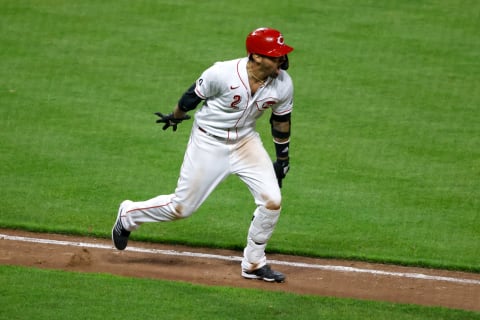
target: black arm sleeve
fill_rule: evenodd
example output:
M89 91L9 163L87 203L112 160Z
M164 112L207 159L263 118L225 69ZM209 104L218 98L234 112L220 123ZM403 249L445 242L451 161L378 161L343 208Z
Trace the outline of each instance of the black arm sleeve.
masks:
M193 83L190 87L182 96L178 102L178 106L182 111L187 112L196 108L197 106L202 100L201 98L197 96L194 90L197 83Z
M275 129L273 123L273 121L280 122L287 122L291 125L291 113L290 113L283 115L276 115L272 113L271 118L270 116L271 132L273 137L283 139L288 139L290 136L290 131L286 132L281 132Z
M273 120L279 122L290 122L291 120L291 113L289 113L282 115L277 115L272 113L271 115L270 122L271 124Z

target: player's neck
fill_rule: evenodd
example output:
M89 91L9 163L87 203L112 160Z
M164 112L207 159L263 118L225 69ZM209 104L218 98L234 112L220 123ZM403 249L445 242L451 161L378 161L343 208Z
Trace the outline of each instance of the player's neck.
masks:
M266 81L268 80L268 76L261 75L261 73L257 71L256 73L253 69L255 68L254 67L253 65L250 61L248 64L247 62L247 72L249 79L250 79L254 82L261 84L262 86L265 85Z

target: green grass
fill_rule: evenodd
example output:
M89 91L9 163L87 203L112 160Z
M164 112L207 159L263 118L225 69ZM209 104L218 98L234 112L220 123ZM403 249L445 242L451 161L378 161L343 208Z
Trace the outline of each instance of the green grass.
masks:
M356 2L344 0L312 3L280 1L273 6L267 2L251 6L217 1L115 1L81 1L4 1L1 17L0 53L1 197L2 204L0 226L35 230L108 236L119 203L126 198L141 200L173 192L192 122L183 123L178 132L163 132L154 122L153 111L170 111L183 91L214 61L244 56L244 36L258 25L269 25L283 30L288 43L295 47L290 71L295 83L291 170L284 184L284 211L268 249L276 252L377 261L479 271L480 259L480 122L478 85L480 78L480 4L475 1L464 1L460 6L451 1ZM254 204L246 188L233 178L222 184L193 218L178 223L146 226L132 236L137 239L242 249ZM259 122L259 130L273 155L267 117ZM228 8L233 13L226 18L218 13Z
M130 319L250 319L254 318L273 319L373 319L420 319L424 320L457 319L479 319L479 313L448 309L345 299L323 298L250 289L246 290L226 287L208 287L183 283L141 279L126 278L102 274L86 274L2 266L0 270L2 305L0 312L0 319L111 319L115 318Z
M153 111L169 112L182 93L211 62L244 56L244 39L247 33L258 26L272 26L283 31L287 42L295 47L289 71L295 82L295 104L291 146L292 166L283 186L284 210L268 249L277 252L480 271L480 99L480 2L471 0L372 1L368 0L286 1L139 1L3 0L0 15L0 202L0 227L92 235L108 237L119 204L123 199L143 200L174 190L192 122L184 122L176 133L163 131L155 125ZM112 312L121 311L126 318L213 318L269 318L273 312L277 318L380 319L478 319L478 314L451 310L314 297L226 288L210 288L169 282L0 267L1 319L112 318ZM254 205L246 188L234 177L222 184L192 218L174 223L146 225L132 235L134 239L242 249ZM273 156L267 118L261 119L258 128Z
M142 200L173 191L192 122L185 122L177 132L164 132L154 124L153 111L170 111L186 87L212 62L245 55L244 36L252 29L264 24L284 30L286 41L296 48L291 57L291 72L295 85L295 109L293 119L292 168L284 184L284 210L268 250L303 255L356 259L479 271L480 231L480 92L476 90L480 81L480 4L476 1L403 1L380 3L373 1L291 1L232 3L224 1L80 1L3 1L0 17L0 126L1 227L108 236L119 203L125 199ZM132 236L137 239L241 249L244 242L254 204L246 188L233 178L224 182L193 218L172 224L148 225ZM273 151L266 117L258 125L267 147Z

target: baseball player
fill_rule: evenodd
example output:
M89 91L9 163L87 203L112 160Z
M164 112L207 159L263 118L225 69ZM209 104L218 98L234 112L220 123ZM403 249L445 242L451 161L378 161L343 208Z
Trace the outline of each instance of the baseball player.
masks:
M145 201L135 202L128 200L121 203L111 236L118 251L126 248L130 233L146 222L163 222L186 218L195 212L217 186L229 175L235 174L246 184L254 199L256 206L250 226L241 264L241 275L248 279L260 279L271 282L283 282L286 276L272 269L267 263L265 249L277 223L281 210L281 192L282 182L289 169L289 150L291 115L293 104L293 86L291 78L286 71L289 65L288 55L294 49L285 44L283 35L277 30L270 28L259 28L248 34L246 41L247 57L215 63L205 71L180 98L171 114L155 113L160 118L155 122L163 124L163 131L170 127L175 131L181 122L191 118L186 114L203 101L202 105L196 112L176 189L172 194L161 195ZM271 130L276 152L276 161L272 163L255 128L257 119L270 109Z

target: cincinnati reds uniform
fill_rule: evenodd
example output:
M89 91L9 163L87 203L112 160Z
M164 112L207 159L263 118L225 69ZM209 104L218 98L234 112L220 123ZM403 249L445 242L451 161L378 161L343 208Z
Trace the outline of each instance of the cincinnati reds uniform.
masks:
M293 86L291 78L285 70L280 70L277 77L269 77L252 95L247 68L249 57L234 60L218 62L203 72L192 87L196 96L204 102L195 113L195 117L176 188L173 193L159 196L142 202L125 201L120 205L117 226L128 234L145 222L160 222L171 221L188 217L195 212L218 185L230 175L235 174L246 184L252 195L257 206L249 230L242 265L242 274L247 278L261 278L250 275L250 271L259 269L267 264L265 253L265 248L279 217L281 209L281 192L272 161L255 129L257 119L270 109L274 116L280 117L291 114L293 105ZM222 212L230 208L218 208L218 219L222 218Z

